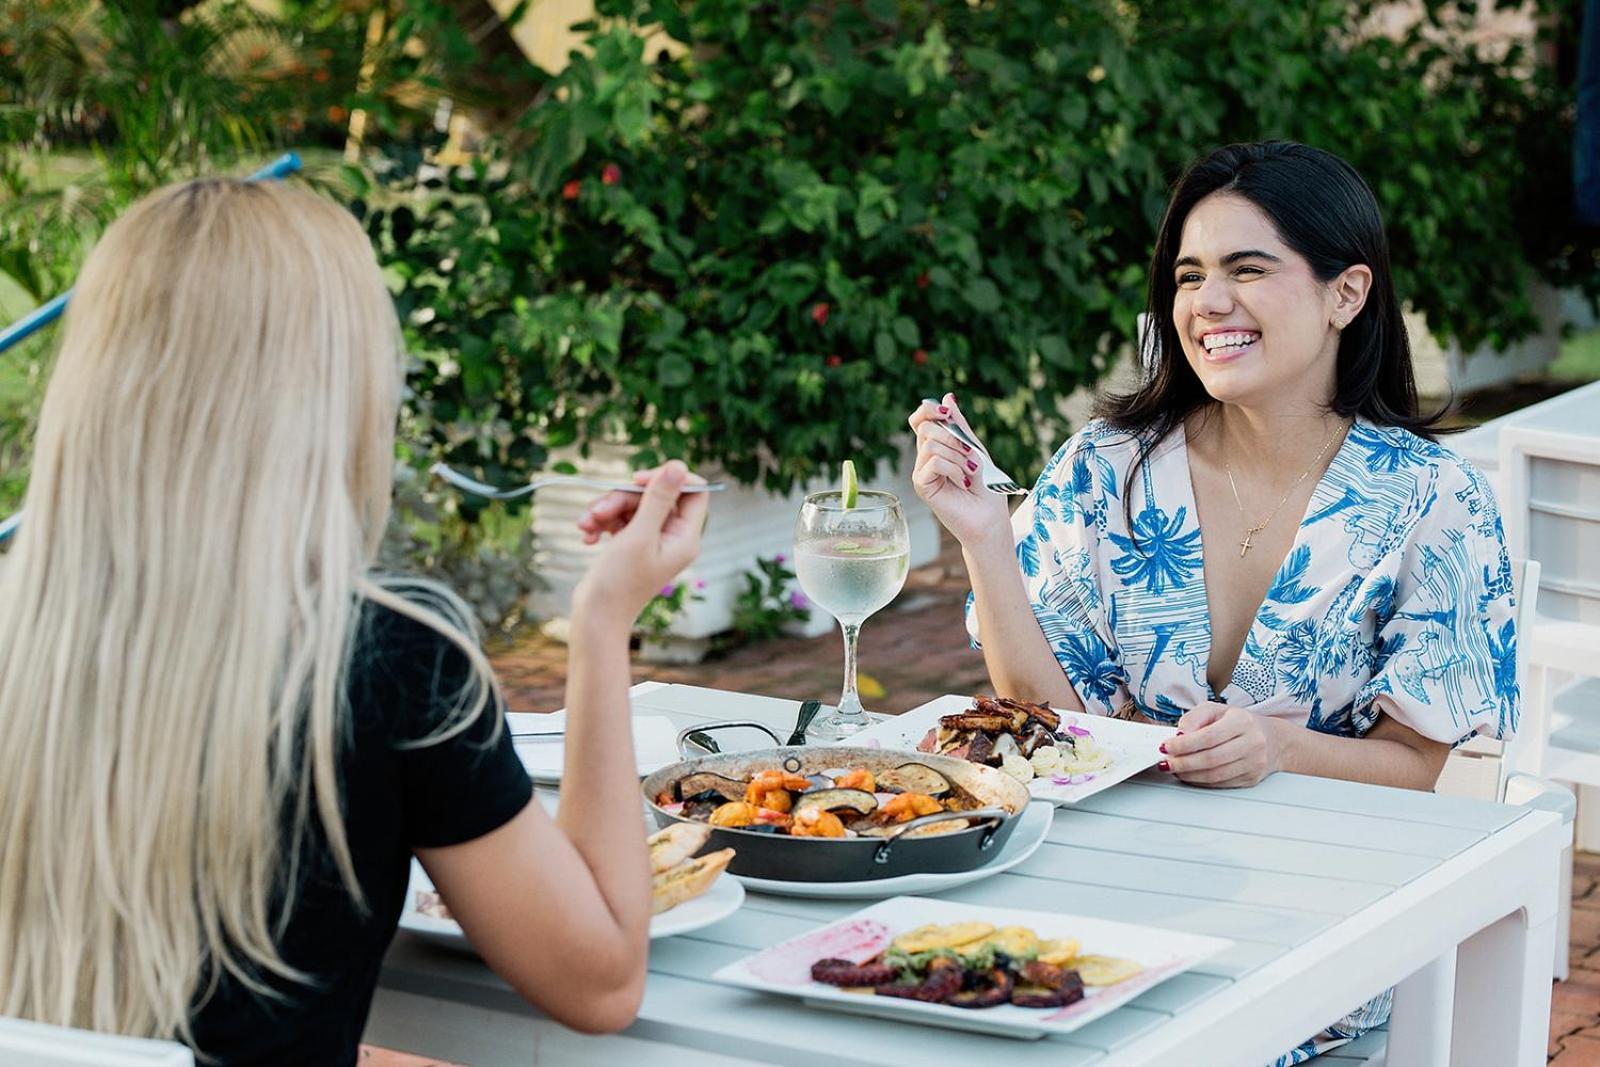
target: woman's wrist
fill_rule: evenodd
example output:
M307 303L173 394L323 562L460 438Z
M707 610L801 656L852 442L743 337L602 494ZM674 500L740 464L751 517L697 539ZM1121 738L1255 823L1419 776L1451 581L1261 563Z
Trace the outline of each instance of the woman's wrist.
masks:
M1309 732L1306 728L1290 721L1270 716L1262 716L1261 726L1268 734L1270 742L1269 761L1269 773L1280 772L1296 773L1298 764L1298 742Z
M629 610L625 598L598 589L585 578L575 589L572 597L570 623L574 636L582 631L587 638L604 638L614 636L619 632L625 637L630 634L638 612Z
M1015 542L1012 529L1008 520L974 532L963 538L958 539L970 571L974 567L1003 560L1009 564L1014 558Z

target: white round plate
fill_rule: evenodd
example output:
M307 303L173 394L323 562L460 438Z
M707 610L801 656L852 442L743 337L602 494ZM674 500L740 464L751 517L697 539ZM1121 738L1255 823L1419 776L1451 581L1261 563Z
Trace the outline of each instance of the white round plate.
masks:
M725 874L718 878L704 894L652 918L650 932L651 940L687 933L715 923L737 911L745 899L745 889L737 880ZM403 912L398 923L399 928L439 944L471 950L472 946L455 920L432 917L416 911L416 891L431 891L434 887L419 864L414 860Z
M731 915L741 907L745 899L745 888L734 878L723 873L705 893L651 919L650 936L652 940L686 933L701 929Z
M1052 822L1055 806L1047 801L1034 800L1025 810L1005 846L989 863L970 871L914 874L885 879L843 882L808 882L775 880L734 875L751 892L785 896L834 899L874 899L905 895L921 895L940 892L996 875L1012 868L1028 859L1044 843Z

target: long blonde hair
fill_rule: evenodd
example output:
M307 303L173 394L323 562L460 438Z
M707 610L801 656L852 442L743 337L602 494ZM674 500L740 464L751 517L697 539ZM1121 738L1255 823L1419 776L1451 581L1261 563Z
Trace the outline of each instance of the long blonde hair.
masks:
M189 1038L189 1014L224 972L263 993L271 976L303 981L275 947L293 904L294 866L317 820L352 897L362 900L340 814L337 756L348 718L343 684L365 597L435 628L467 654L476 680L459 699L453 733L485 708L492 681L481 653L453 621L372 577L371 568L389 509L401 349L395 313L365 235L347 212L309 192L280 184L198 181L158 190L109 228L85 264L72 302L36 437L24 528L0 566L0 1014L113 1032Z

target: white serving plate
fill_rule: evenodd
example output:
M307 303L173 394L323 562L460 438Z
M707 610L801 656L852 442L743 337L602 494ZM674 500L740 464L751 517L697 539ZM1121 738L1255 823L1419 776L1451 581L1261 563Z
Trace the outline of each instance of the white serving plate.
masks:
M1033 1039L1071 1032L1105 1015L1164 980L1189 969L1233 944L1223 939L1075 915L993 907L921 897L897 897L879 903L723 967L710 977L718 983L799 999L815 1007L1009 1037ZM1113 986L1089 989L1083 999L1060 1009L1030 1009L1007 1004L985 1009L969 1009L845 991L810 979L810 966L819 959L833 957L862 962L880 953L895 936L922 925L971 920L1029 927L1042 938L1078 938L1084 953L1134 959L1144 967L1143 973Z
M843 882L807 882L766 879L735 875L749 891L782 896L833 899L881 899L892 896L937 893L999 874L1020 864L1032 856L1044 842L1053 821L1054 805L1036 801L1028 806L1006 844L987 864L969 871L914 874L885 879Z
M745 900L745 889L738 881L724 873L715 881L707 892L668 911L652 917L649 934L652 940L687 933L710 925L736 912ZM456 921L424 915L416 910L417 891L433 891L434 887L420 863L413 858L410 879L398 928L450 947L471 950L472 946Z
M1068 723L1089 730L1095 741L1111 753L1113 760L1110 766L1075 784L1057 785L1047 778L1033 780L1028 786L1034 798L1060 805L1073 804L1127 779L1156 764L1163 758L1158 747L1177 732L1175 728L1106 718L1099 716L1061 712L1064 730ZM855 745L876 743L886 748L913 750L930 729L936 728L942 716L963 712L973 705L969 696L946 695L897 716L886 718L840 743Z

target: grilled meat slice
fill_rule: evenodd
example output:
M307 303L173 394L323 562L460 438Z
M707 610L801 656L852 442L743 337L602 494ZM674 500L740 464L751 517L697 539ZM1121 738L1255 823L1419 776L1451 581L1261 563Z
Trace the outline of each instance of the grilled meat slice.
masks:
M1010 732L1013 725L1012 715L1005 713L991 714L969 711L962 713L940 717L940 724L942 728L953 730L977 730L991 732Z
M1025 712L1027 717L1035 720L1053 731L1059 728L1061 720L1060 715L1046 704L1038 704L1006 698L1000 698L993 702L1010 713Z
M994 742L989 734L978 732L973 735L964 758L975 763L989 763L994 754Z

